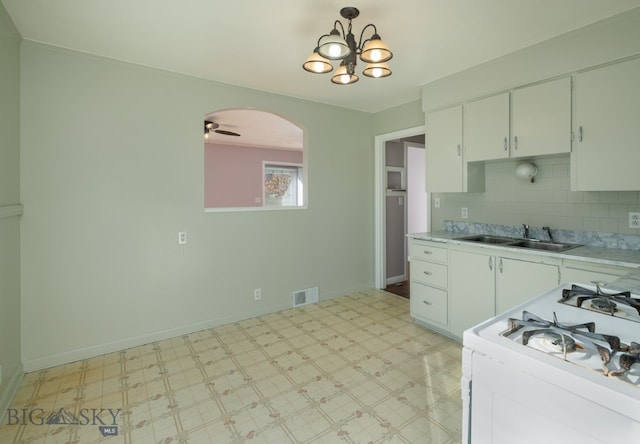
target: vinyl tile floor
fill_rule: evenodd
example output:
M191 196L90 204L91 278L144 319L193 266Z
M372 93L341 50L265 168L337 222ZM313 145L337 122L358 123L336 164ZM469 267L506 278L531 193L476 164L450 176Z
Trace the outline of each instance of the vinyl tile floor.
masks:
M416 325L409 316L409 300L382 290L370 290L258 317L85 360L26 374L0 428L0 443L278 443L459 443L461 439L461 400L460 396L461 346L457 342Z

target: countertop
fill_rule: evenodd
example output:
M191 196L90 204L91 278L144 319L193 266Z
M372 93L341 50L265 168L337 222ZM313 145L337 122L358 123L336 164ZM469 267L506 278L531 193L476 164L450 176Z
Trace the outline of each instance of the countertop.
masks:
M635 270L611 283L606 287L622 291L628 290L640 295L640 250L635 250L582 246L561 252L554 252L526 249L527 254L561 258L562 259L577 260L594 263L635 268ZM466 241L458 239L469 235L448 231L434 231L436 232L415 233L407 235L411 238L419 239L451 244L478 245L478 243ZM519 249L512 247L491 244L481 244L483 248L513 252Z

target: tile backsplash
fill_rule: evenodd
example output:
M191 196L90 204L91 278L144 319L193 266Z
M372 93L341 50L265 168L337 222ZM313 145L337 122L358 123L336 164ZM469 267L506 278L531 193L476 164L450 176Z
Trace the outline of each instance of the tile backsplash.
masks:
M617 192L570 192L569 155L537 158L533 161L539 169L534 184L517 178L514 173L519 160L494 161L485 163L485 193L431 193L432 230L445 229L445 221L458 221L496 225L520 227L524 224L530 225L533 231L547 225L554 231L601 233L600 237L610 234L625 234L640 235L640 229L628 228L628 212L640 212L639 191ZM468 220L461 220L461 208L468 208ZM435 208L433 201L437 196L440 200L440 208Z
M614 248L626 250L640 250L640 235L631 234L609 233L563 229L551 229L551 233L554 241L563 242L574 243L587 246L597 247ZM457 221L450 221L448 220L444 222L443 230L450 232L464 234L488 234L500 236L517 237L523 237L524 234L522 225L515 226ZM540 227L530 227L530 238L542 240L549 240L548 234Z

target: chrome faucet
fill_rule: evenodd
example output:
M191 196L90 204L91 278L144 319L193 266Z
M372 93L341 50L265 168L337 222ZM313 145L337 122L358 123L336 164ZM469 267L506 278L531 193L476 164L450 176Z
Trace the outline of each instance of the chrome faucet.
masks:
M554 242L554 240L549 227L547 226L542 227L542 229L547 232L549 239L552 242Z
M526 239L528 239L530 235L529 230L529 225L525 224L523 224L524 233L523 237Z

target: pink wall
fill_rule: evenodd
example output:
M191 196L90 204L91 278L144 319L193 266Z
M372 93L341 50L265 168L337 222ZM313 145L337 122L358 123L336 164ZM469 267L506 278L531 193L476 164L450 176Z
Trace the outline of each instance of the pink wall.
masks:
M262 206L262 169L263 161L294 163L303 164L303 155L301 151L282 150L214 144L205 144L205 156L204 160L205 170L205 188L204 197L205 208L244 207ZM260 202L256 203L255 198L260 198Z

